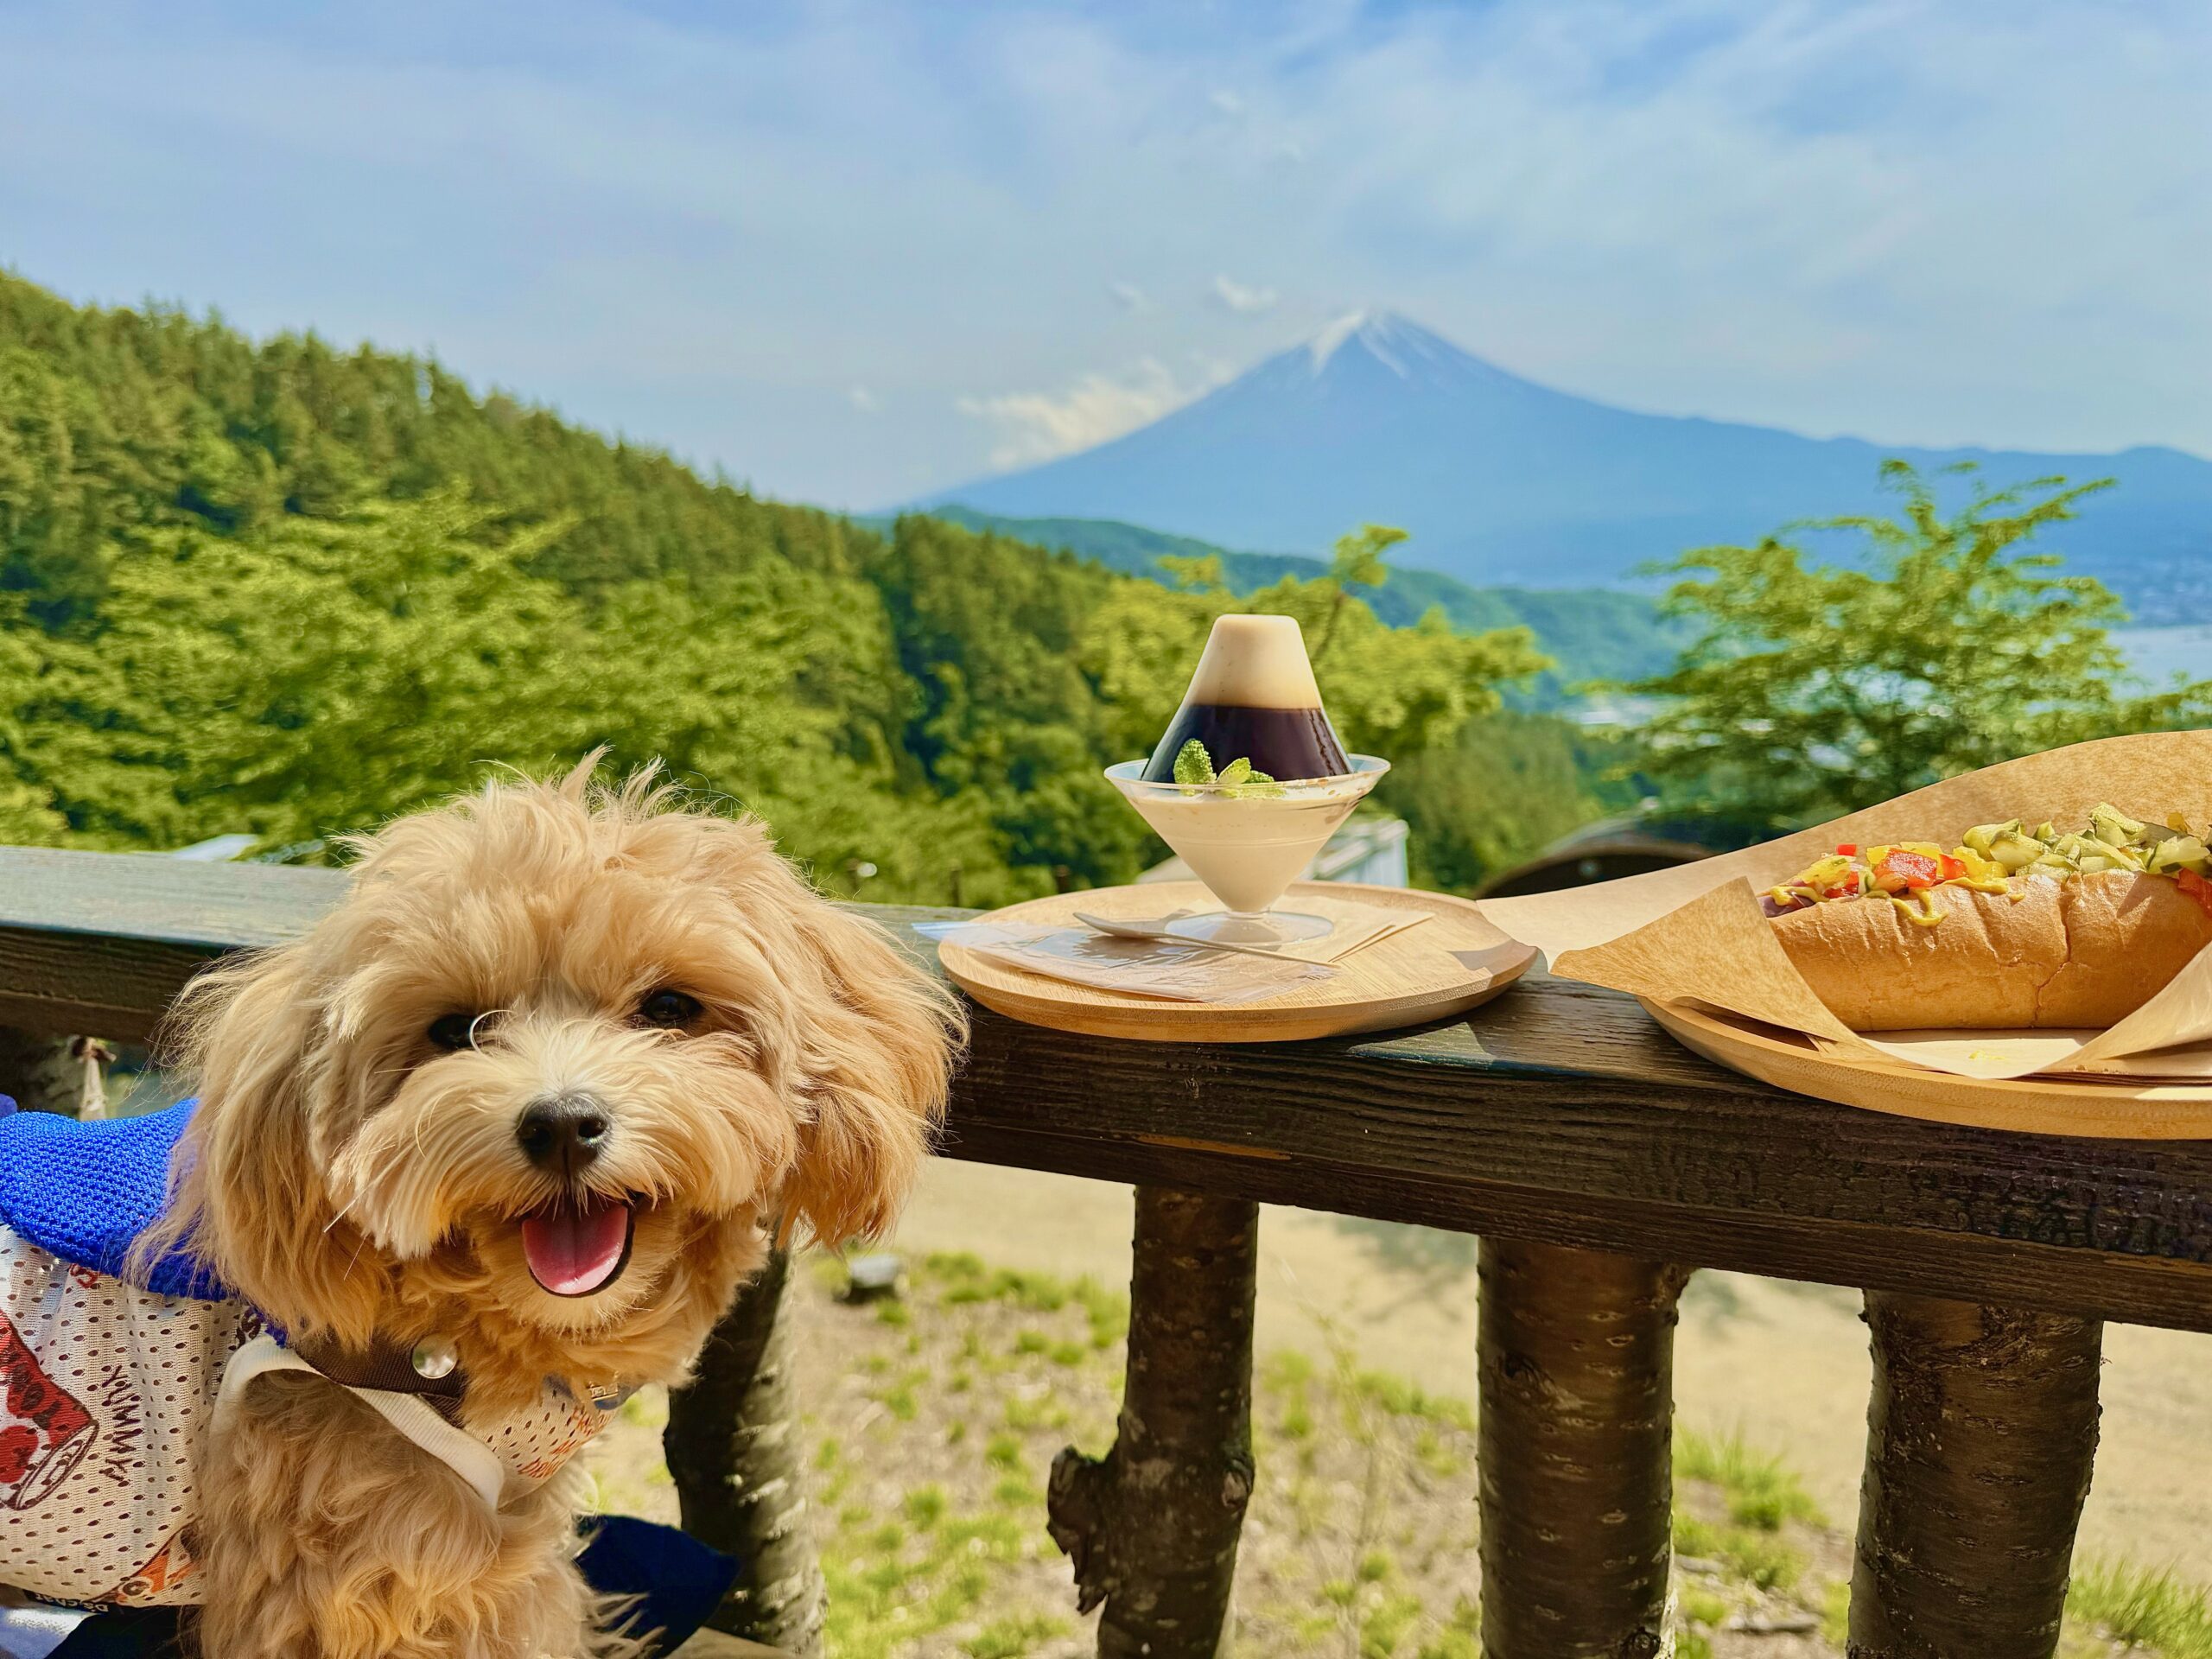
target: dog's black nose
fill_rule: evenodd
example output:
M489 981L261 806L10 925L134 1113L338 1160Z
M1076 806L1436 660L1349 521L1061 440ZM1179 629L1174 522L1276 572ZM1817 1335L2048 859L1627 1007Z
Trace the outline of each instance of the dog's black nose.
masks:
M525 1156L536 1166L569 1179L579 1174L596 1159L603 1148L612 1128L608 1116L601 1103L589 1095L572 1094L537 1100L524 1109L517 1123L517 1139Z

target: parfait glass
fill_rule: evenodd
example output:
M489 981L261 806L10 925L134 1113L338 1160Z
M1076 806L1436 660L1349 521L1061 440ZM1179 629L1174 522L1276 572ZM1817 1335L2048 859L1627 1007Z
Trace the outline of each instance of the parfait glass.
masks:
M1264 946L1324 938L1334 925L1327 918L1274 907L1286 890L1389 769L1389 762L1376 756L1350 755L1351 772L1331 777L1269 783L1190 784L1147 781L1143 759L1108 767L1105 774L1148 825L1190 868L1193 874L1224 906L1224 911L1179 918L1168 925L1172 933L1195 940Z

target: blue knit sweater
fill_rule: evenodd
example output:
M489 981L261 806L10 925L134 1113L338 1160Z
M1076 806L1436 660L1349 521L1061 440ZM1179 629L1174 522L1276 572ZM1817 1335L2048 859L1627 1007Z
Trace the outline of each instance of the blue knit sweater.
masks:
M0 1099L0 1224L60 1259L122 1277L126 1259L138 1236L161 1215L166 1200L168 1160L197 1103L187 1100L162 1111L137 1117L83 1122L51 1113L16 1110L13 1101ZM210 1300L227 1299L230 1291L189 1255L172 1254L159 1260L144 1277L144 1287L158 1294Z

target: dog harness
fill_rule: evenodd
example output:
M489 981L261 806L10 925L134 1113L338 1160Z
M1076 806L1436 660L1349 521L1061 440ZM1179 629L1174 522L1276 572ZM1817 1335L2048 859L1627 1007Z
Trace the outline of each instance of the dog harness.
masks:
M529 1410L488 1424L465 1414L465 1378L447 1355L410 1364L403 1353L346 1356L312 1346L296 1351L194 1257L175 1255L124 1277L132 1244L166 1203L168 1163L194 1103L142 1117L83 1122L43 1112L17 1112L0 1096L0 1582L45 1599L79 1605L188 1605L198 1602L188 1538L196 1509L194 1451L255 1377L276 1370L313 1371L346 1389L459 1475L492 1507L546 1481L603 1427L624 1395L613 1389L577 1393L552 1378Z

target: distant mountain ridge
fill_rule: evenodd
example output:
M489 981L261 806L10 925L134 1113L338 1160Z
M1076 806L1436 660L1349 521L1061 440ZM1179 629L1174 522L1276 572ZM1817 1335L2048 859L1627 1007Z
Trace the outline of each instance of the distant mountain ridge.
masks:
M1743 423L1632 412L1551 389L1503 371L1404 318L1383 312L1350 316L1152 424L1086 451L938 493L921 504L1014 518L1122 520L1220 544L1319 553L1342 532L1370 519L1408 529L1405 559L1476 585L1620 586L1637 566L1703 544L1753 539L1795 519L1887 510L1877 475L1883 459L1897 455L1928 471L1974 461L1989 483L2004 486L2056 474L2076 481L2113 476L2120 486L2086 503L2081 520L2050 531L2041 544L2120 589L2142 622L2212 619L2212 462L2173 448L2143 447L2113 454L2051 454L1879 444L1855 438L1820 439Z
M1548 708L1566 701L1566 688L1587 680L1639 678L1665 670L1689 635L1686 626L1662 618L1647 595L1600 588L1567 589L1478 588L1434 571L1393 569L1382 588L1354 587L1353 591L1391 626L1408 626L1436 607L1457 626L1470 632L1526 626L1558 666L1543 677L1532 701ZM1038 546L1064 550L1122 572L1166 582L1163 557L1217 557L1230 590L1244 595L1289 575L1311 578L1326 568L1323 561L1302 556L1235 550L1113 520L1008 518L954 505L932 511L931 516ZM887 520L863 519L879 527Z

